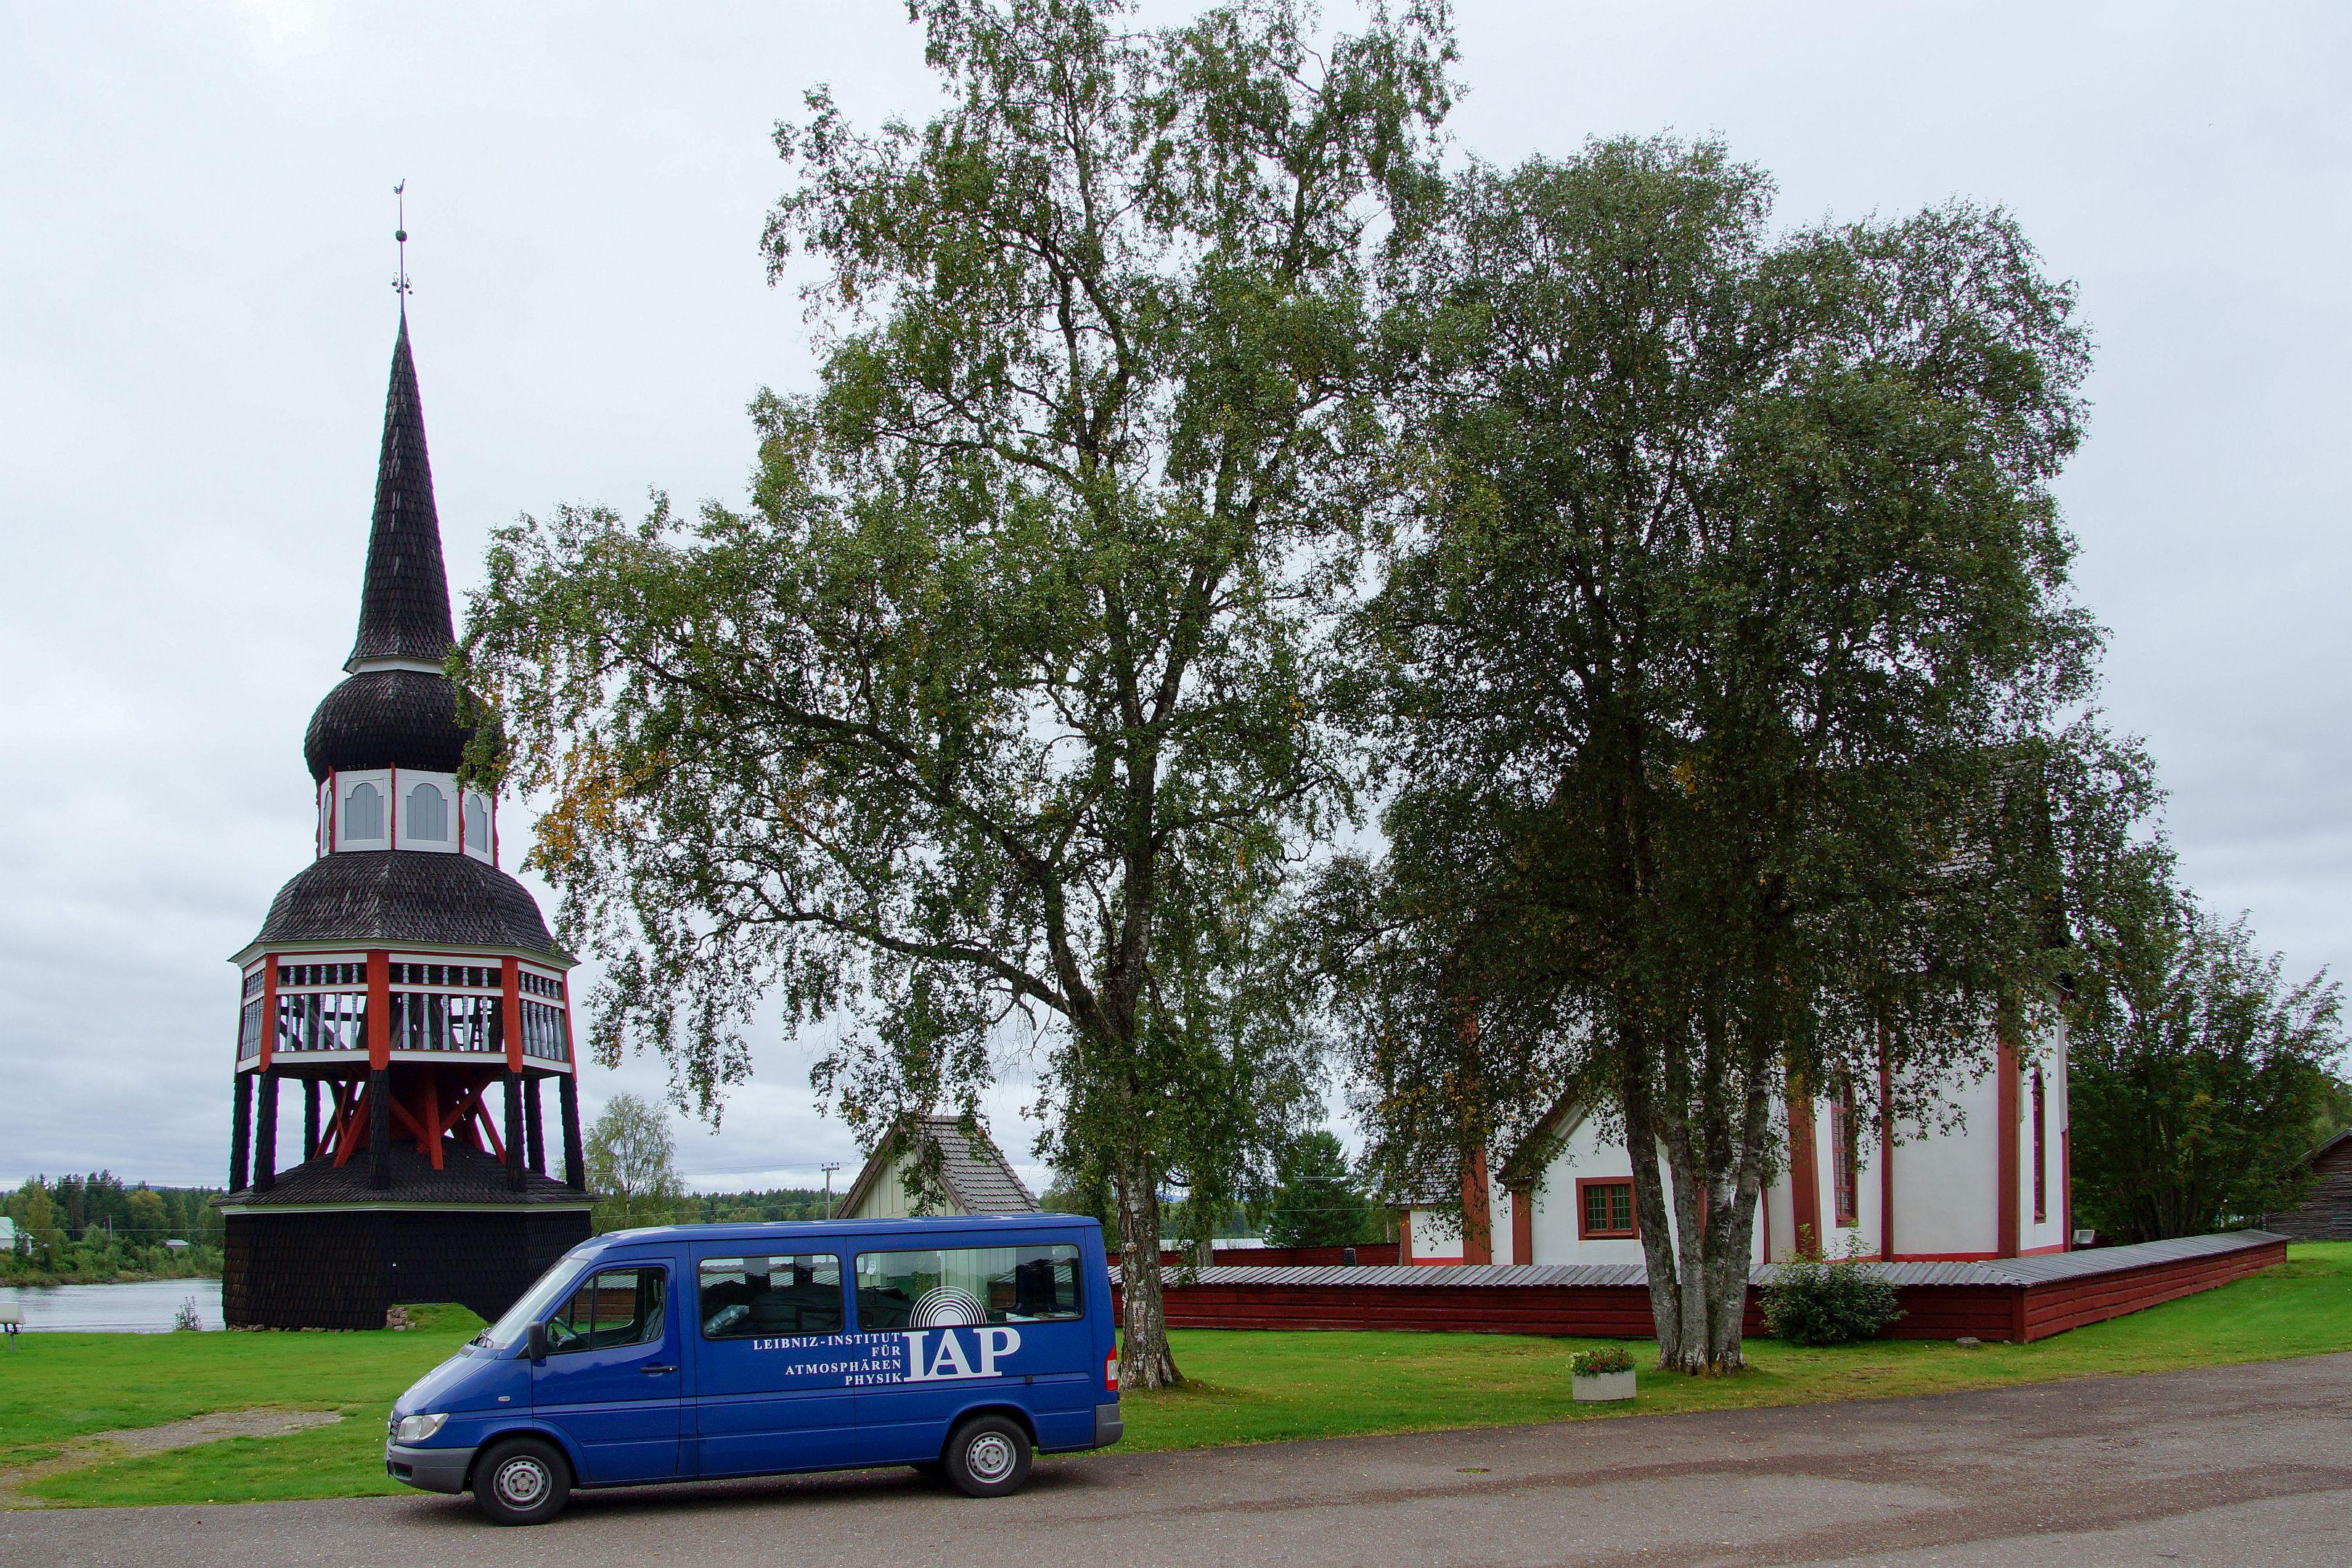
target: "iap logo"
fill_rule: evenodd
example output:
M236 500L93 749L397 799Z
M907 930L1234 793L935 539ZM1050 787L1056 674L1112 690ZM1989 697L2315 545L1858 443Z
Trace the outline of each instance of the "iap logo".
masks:
M974 1328L907 1331L900 1336L908 1342L908 1382L987 1378L1002 1375L997 1363L1018 1351L1022 1343L1019 1331L1000 1325ZM936 1348L929 1344L934 1331L940 1336Z

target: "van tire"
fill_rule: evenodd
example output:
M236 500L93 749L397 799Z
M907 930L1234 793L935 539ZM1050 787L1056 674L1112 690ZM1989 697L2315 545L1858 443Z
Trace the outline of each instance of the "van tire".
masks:
M1003 1496L1020 1489L1031 1468L1032 1451L1028 1434L1019 1423L1004 1415L985 1414L972 1416L957 1426L949 1439L942 1458L949 1480L962 1493L976 1498Z
M572 1484L569 1462L560 1449L547 1441L532 1437L514 1437L495 1445L477 1462L472 1490L478 1509L500 1525L535 1525L552 1520L565 1508Z

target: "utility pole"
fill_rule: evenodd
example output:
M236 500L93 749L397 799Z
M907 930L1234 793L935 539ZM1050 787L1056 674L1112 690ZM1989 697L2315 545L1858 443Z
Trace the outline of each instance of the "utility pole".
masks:
M825 1217L828 1223L833 1216L831 1184L834 1175L841 1167L840 1163L822 1163L821 1168L824 1177Z

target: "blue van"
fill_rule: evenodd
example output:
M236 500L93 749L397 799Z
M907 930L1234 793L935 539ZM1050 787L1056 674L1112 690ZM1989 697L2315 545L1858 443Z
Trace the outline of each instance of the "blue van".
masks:
M1025 1481L1033 1453L1100 1448L1122 1436L1107 1262L1098 1222L1061 1215L849 1222L686 1226L607 1233L572 1249L496 1323L404 1392L393 1409L384 1461L391 1476L420 1489L472 1495L499 1523L541 1523L562 1510L572 1489L905 1464L945 1478L969 1496L1003 1496Z

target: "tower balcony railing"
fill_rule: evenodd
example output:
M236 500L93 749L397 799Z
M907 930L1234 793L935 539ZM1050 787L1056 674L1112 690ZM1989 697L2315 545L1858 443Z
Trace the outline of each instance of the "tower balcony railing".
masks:
M389 996L389 1049L395 1055L499 1056L506 1047L501 996L393 989ZM281 994L277 996L273 1054L285 1056L362 1055L369 1049L368 995L364 991ZM562 1008L526 999L520 1002L524 1058L566 1065L572 1060L567 1017ZM260 1054L262 1004L257 1000L246 1007L240 1031L239 1060L251 1060Z

